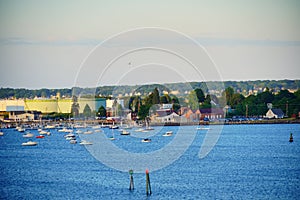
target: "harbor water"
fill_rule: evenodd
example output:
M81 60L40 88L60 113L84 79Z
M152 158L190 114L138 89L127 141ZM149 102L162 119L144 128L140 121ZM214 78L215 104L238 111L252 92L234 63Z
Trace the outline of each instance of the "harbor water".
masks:
M188 135L197 132L193 142L181 156L171 164L161 169L149 172L151 183L152 196L146 196L146 174L133 172L134 190L129 192L130 177L128 172L122 172L105 165L91 155L84 145L72 144L64 138L64 134L56 129L50 129L51 135L40 139L33 137L32 140L37 141L39 145L33 146L22 146L21 143L28 141L28 138L23 138L21 133L13 129L1 129L4 135L0 137L0 199L298 199L300 194L300 124L270 124L266 125L228 125L224 126L218 141L210 153L205 157L200 159L198 153L208 130L196 130L196 126L189 126L179 127ZM129 135L123 136L116 130L105 128L100 132L95 132L90 136L86 135L93 143L93 137L98 134L103 134L108 138L114 132L115 141L111 141L118 147L134 153L145 153L158 150L171 142L177 133L178 127L154 127L155 134L150 136L151 142L143 143L140 138ZM173 135L169 137L161 137L168 131L173 131ZM294 134L294 142L289 142L290 133ZM37 130L29 130L35 136L39 135ZM77 139L80 142L80 136L76 135ZM211 130L217 126L210 126ZM135 130L127 130L131 133ZM142 133L146 135L151 133Z

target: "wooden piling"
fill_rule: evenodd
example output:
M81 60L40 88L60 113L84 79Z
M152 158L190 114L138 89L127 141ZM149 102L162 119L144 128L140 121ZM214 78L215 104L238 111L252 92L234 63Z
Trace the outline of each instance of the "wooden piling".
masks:
M131 170L133 169L129 170L130 178L130 184L129 189L130 191L134 190L134 186L133 175L133 170Z
M146 194L147 196L152 194L150 181L149 172L147 168L146 171Z

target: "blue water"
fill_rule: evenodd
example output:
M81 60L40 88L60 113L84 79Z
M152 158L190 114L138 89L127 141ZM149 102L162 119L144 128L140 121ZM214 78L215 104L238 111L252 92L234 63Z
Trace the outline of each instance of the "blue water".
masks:
M22 134L12 129L3 129L4 136L0 136L0 199L299 199L300 191L300 125L229 125L224 127L218 142L211 152L204 159L199 159L198 153L206 132L205 130L199 130L193 143L181 157L172 164L158 171L150 172L152 196L146 197L145 174L134 174L135 189L132 193L128 190L129 184L129 177L128 173L117 171L106 166L91 156L84 146L78 144L74 145L70 144L64 139L63 134L52 129L52 136L47 136L43 139L32 138L40 143L36 146L26 147L20 145L28 139L23 138ZM175 135L178 127L154 127L160 132L151 137L152 143L141 143L139 138L128 136L120 136L116 131L114 143L121 148L134 152L146 152L159 149L172 141L172 137L161 137L166 130L173 130ZM186 130L187 135L197 127L180 127ZM291 131L295 139L293 143L288 142ZM93 133L111 135L111 130L106 129L104 133ZM31 132L37 135L37 130Z

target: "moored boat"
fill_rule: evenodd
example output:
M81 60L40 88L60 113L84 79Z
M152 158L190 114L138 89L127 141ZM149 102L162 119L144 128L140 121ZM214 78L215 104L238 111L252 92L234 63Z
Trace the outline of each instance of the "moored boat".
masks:
M21 146L36 146L38 143L37 142L29 141L21 144L23 145Z

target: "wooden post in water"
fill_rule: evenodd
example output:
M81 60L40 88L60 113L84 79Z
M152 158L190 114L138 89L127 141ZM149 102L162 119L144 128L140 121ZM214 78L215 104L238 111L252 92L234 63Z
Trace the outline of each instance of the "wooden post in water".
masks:
M147 168L146 171L146 194L147 196L152 194L150 182L149 172Z
M134 190L134 186L133 175L133 170L131 169L129 170L130 178L130 184L129 189L130 191Z

